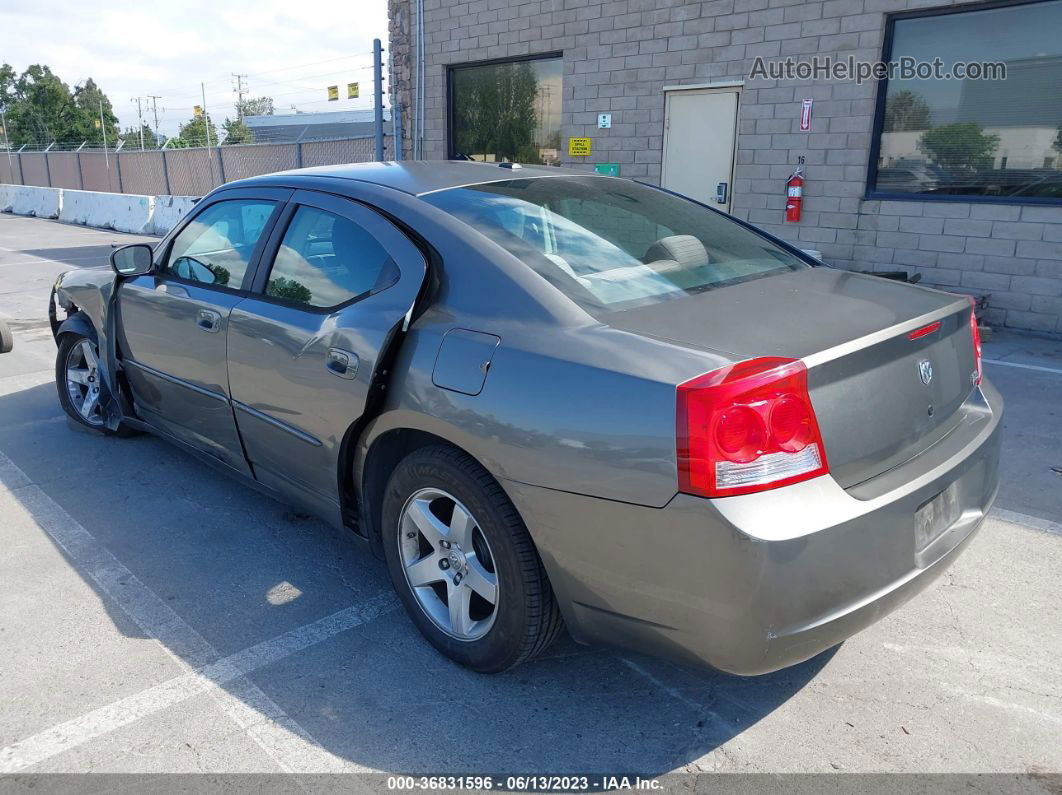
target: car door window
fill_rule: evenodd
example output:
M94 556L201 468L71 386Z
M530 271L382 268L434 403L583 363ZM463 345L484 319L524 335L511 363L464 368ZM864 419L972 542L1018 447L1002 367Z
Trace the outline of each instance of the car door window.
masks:
M277 252L264 292L271 297L317 308L331 308L350 302L356 298L386 288L397 280L398 268L381 244L364 228L347 218L309 206L300 206L295 212Z
M254 249L276 205L273 201L251 199L224 201L210 206L197 215L174 239L165 272L170 275L184 280L233 289L240 289Z

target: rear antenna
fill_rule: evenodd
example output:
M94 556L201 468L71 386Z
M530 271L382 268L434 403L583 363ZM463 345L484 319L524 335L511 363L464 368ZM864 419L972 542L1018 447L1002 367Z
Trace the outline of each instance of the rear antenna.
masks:
M503 162L498 164L501 168L517 169L521 169L522 165L518 163L510 162Z

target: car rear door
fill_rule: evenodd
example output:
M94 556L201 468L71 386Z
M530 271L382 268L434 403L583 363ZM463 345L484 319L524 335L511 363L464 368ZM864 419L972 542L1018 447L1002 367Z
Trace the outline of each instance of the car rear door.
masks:
M118 312L117 339L138 416L158 429L245 474L250 474L238 437L229 401L226 355L226 332L230 310L247 294L257 261L291 190L278 189L220 191L195 209L193 216L157 250L155 272L122 282L117 299Z
M348 199L311 191L297 191L273 230L250 294L233 306L228 325L228 374L237 425L256 478L265 484L308 502L324 514L339 517L339 455L347 431L364 412L378 364L408 317L424 281L427 265L419 249L398 229L373 209Z

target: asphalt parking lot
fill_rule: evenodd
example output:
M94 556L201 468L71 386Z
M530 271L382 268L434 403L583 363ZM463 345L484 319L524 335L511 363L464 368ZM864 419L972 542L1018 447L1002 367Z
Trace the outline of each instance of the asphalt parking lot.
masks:
M382 566L348 537L227 479L155 438L106 439L71 429L58 405L53 381L55 351L45 311L54 276L73 267L105 267L111 243L143 238L0 214L0 316L13 327L16 349L0 362L0 772L284 772L523 773L626 772L649 777L673 771L784 772L1062 772L1062 430L1062 343L998 333L985 347L986 371L1007 400L1003 479L996 510L956 566L914 601L831 652L788 670L759 678L736 678L563 639L541 660L496 677L478 676L449 663L421 639L396 603Z

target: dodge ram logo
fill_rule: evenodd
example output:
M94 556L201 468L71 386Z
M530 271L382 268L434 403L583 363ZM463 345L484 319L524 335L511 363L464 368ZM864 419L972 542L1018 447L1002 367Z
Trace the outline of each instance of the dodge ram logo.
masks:
M933 370L931 362L928 360L923 360L919 362L919 372L922 383L927 385L931 382L933 375Z

